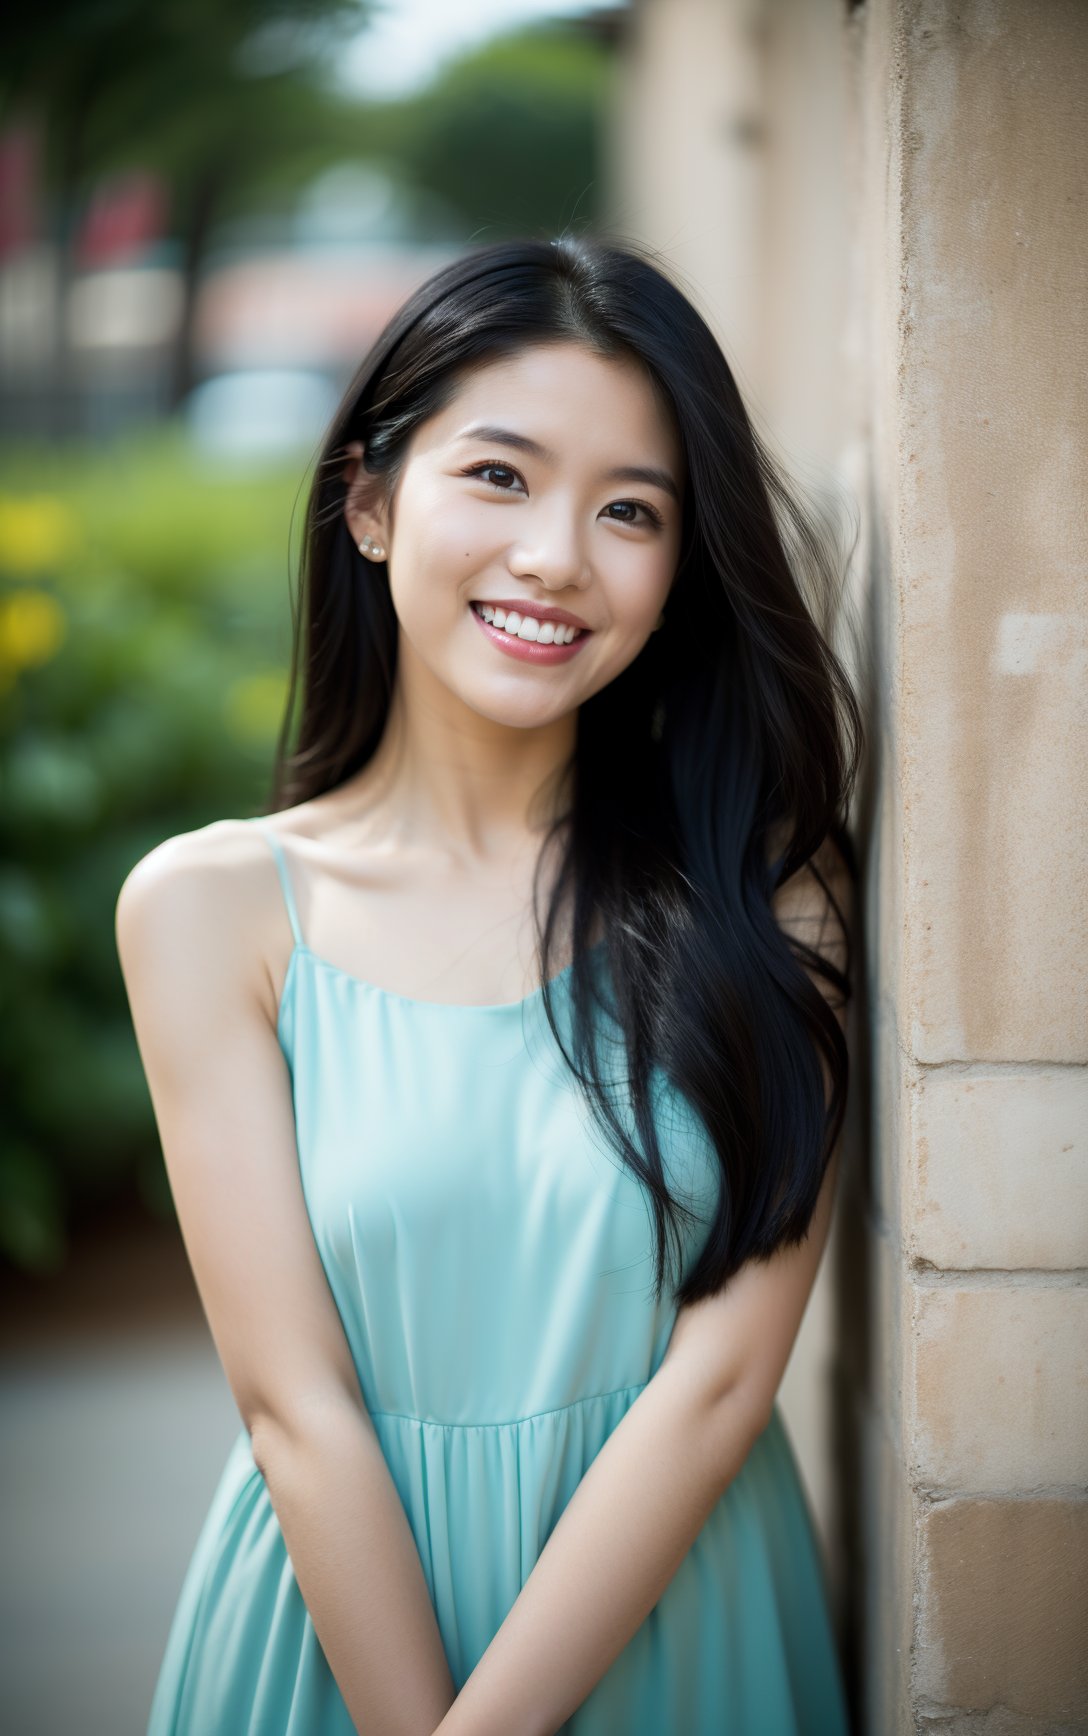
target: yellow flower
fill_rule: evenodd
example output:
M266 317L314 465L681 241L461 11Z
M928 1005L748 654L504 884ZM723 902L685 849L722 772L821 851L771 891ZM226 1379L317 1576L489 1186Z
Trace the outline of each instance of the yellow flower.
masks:
M268 671L244 677L235 681L227 691L225 705L227 724L235 738L247 744L265 745L278 731L286 703L287 681L283 671Z
M0 568L13 575L31 575L54 570L77 546L77 523L70 510L62 500L45 494L23 497L0 497Z
M46 663L55 653L66 635L66 619L63 609L54 597L43 591L16 591L0 598L0 669L6 677L11 672Z

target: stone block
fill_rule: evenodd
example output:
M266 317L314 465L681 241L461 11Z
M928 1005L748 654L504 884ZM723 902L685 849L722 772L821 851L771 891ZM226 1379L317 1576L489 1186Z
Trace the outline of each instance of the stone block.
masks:
M915 1695L940 1704L941 1711L1001 1707L1021 1716L1043 1720L1046 1730L1085 1719L1088 1699L1088 1499L952 1500L936 1504L920 1515L918 1533L921 1595L914 1679Z
M911 1283L904 1398L907 1461L916 1486L929 1493L1026 1491L1076 1487L1088 1483L1088 1288L1073 1284L987 1284L969 1288Z
M906 1217L909 1254L943 1268L1074 1268L1088 1266L1088 1070L1077 1068L988 1073L944 1068L923 1071L911 1095Z

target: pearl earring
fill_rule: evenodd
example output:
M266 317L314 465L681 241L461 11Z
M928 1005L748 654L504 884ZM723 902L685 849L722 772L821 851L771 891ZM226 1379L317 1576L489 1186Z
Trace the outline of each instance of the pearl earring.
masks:
M385 554L385 549L367 534L357 545L361 554L376 561L384 560Z

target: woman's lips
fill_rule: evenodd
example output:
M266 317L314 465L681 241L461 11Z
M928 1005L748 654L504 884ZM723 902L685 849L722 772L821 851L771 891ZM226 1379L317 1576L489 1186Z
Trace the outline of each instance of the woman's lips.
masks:
M537 641L524 640L486 622L470 604L470 612L479 627L490 640L509 655L524 661L541 664L563 663L575 656L592 634L585 630L569 644L542 644Z

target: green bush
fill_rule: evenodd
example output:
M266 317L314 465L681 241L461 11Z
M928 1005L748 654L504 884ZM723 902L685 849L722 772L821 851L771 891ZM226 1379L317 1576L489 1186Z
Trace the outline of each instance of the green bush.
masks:
M267 803L273 747L285 700L290 644L290 576L303 506L304 467L243 475L202 466L178 433L166 429L116 446L0 449L0 830L0 997L7 1079L0 1147L0 1258L45 1272L63 1264L71 1226L82 1210L136 1188L153 1212L169 1216L172 1207L116 954L113 911L121 883L136 860L164 838L221 817L259 812Z

